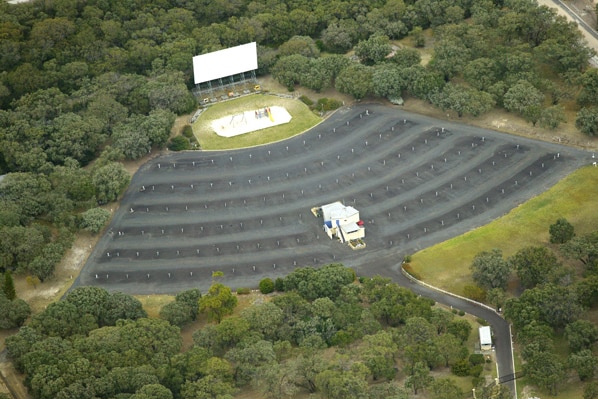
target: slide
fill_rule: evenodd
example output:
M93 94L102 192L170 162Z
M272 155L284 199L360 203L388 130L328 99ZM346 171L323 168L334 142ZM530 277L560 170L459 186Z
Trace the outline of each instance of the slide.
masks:
M269 118L272 121L270 122L274 122L274 119L271 112L269 107L267 108L266 109L266 110L268 114Z

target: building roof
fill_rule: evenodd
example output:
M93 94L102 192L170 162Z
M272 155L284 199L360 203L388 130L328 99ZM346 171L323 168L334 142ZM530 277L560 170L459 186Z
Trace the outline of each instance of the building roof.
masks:
M350 206L344 206L341 202L336 202L328 204L321 207L324 220L339 220L346 219L354 215L359 213L356 209Z
M484 326L479 328L480 344L483 345L490 345L492 344L491 331L490 327L488 326Z
M358 230L362 228L360 227L355 223L346 223L348 224L344 224L340 225L340 227L344 232L348 234L358 231Z

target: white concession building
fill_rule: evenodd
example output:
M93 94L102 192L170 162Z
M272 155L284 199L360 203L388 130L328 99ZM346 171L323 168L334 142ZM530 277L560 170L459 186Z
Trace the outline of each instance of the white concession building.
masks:
M359 211L350 206L345 206L339 201L322 206L321 209L324 222L323 227L330 239L337 239L342 243L346 243L352 240L357 240L365 237L365 229L359 215Z
M491 350L492 348L492 343L491 330L490 326L483 326L479 328L480 348L482 350Z

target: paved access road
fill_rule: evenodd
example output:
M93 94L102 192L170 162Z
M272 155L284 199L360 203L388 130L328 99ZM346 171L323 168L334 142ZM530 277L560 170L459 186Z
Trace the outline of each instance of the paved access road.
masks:
M174 293L193 287L208 290L213 270L225 272L224 283L232 287L255 287L262 278L284 276L297 267L340 262L355 269L358 274L387 276L421 294L488 320L494 328L501 376L512 373L508 324L494 312L413 284L399 272L403 256L490 222L526 200L544 191L579 166L590 162L590 155L583 151L407 113L395 108L374 104L362 104L341 109L309 132L281 142L242 150L210 152L204 151L167 154L145 164L134 177L107 232L101 239L78 277L76 285L96 285L133 294ZM310 208L338 200L356 207L365 223L367 248L356 251L328 239L321 227L322 221L311 214Z

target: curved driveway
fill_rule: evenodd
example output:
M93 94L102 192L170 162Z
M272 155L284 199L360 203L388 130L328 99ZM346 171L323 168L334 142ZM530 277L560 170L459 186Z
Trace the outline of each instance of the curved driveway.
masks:
M403 112L399 109L375 104L362 104L342 109L305 134L278 143L242 150L210 152L204 151L169 154L146 163L134 177L105 236L101 238L75 284L94 285L136 294L173 293L192 287L208 290L213 270L224 271L224 283L233 287L255 287L263 277L283 277L296 267L341 262L364 275L383 274L421 294L488 320L495 330L501 375L512 374L508 325L495 313L411 283L399 272L402 256L485 224L546 189L589 160L588 154L579 150ZM367 248L356 251L328 239L321 227L322 221L312 215L309 209L338 200L356 207L365 223Z

